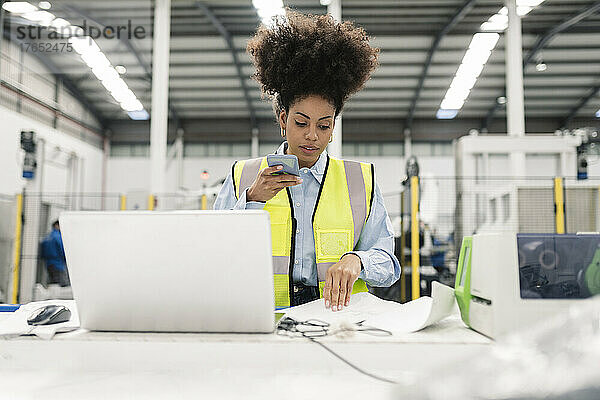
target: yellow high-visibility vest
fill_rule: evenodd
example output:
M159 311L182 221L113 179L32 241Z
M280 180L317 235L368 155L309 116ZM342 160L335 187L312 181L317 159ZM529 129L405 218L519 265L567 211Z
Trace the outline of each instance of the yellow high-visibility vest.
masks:
M325 283L327 269L340 260L341 256L355 248L370 212L374 189L374 172L372 164L335 159L328 156L324 174L312 217L320 297ZM264 209L270 213L275 294L275 304L277 308L289 307L294 259L296 220L294 216L293 205L290 190L286 187L264 205ZM268 166L266 157L236 162L232 168L234 191L238 199L254 182L259 172ZM365 282L358 278L354 285L352 293L368 291Z

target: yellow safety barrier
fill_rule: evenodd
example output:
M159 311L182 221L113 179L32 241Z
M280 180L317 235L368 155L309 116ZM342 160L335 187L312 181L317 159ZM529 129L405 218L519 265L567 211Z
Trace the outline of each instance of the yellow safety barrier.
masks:
M121 195L120 198L120 210L122 210L122 211L127 209L127 197L125 195Z
M201 210L207 210L207 197L204 193L201 197Z
M564 179L557 176L554 180L554 191L555 225L557 234L564 234L566 230L565 215L565 209L564 186Z
M413 300L420 298L420 277L419 266L420 262L419 249L419 222L418 218L419 202L419 181L418 177L414 176L410 178L411 198L411 249L412 271L412 286L411 291Z
M17 198L16 218L15 231L14 254L14 265L12 277L12 290L11 303L16 304L18 299L20 264L21 254L22 232L22 224L23 202L23 195L18 193Z
M148 209L149 211L153 211L154 209L155 200L155 196L151 194L151 195L148 196Z

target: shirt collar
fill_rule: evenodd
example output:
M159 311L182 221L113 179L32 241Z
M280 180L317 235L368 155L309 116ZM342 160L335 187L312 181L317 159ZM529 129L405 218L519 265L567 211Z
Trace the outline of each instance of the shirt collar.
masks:
M327 160L327 150L324 150L319 157L316 163L309 169L316 179L320 182L326 166ZM284 141L278 148L275 154L285 154L285 149L286 151L288 145L287 141Z

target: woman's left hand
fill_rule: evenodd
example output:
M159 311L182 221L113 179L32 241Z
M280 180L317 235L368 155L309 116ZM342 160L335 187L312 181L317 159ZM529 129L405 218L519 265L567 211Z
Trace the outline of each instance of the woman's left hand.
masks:
M332 311L342 310L343 306L348 306L354 283L358 278L361 271L361 259L355 254L350 253L343 256L340 261L330 267L327 271L326 276L326 280L323 293L326 308L331 307Z

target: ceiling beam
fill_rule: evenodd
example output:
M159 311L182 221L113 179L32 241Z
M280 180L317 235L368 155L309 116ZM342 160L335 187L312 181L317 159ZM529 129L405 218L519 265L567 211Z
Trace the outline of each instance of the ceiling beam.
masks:
M196 6L203 11L226 42L231 52L241 86L250 116L252 130L258 130L258 125L256 116L256 112L252 103L252 100L250 96L250 91L246 82L246 77L243 72L241 64L232 37L223 24L219 20L209 7L200 2L196 2Z
M442 39L447 35L449 31L457 25L471 10L474 7L476 0L466 0L443 28L437 35L429 49L427 55L415 92L404 126L404 131L410 133L412 126L414 115L421 92L430 67L432 63L433 56L440 44Z
M559 33L575 25L584 19L594 14L600 10L600 0L581 10L576 14L555 26L539 37L534 45L523 59L523 69L525 69L530 62L534 61L534 57L546 46L551 39ZM493 105L489 110L481 126L481 131L486 131L494 116L497 110L503 107L495 100ZM505 93L501 96L506 96L506 91Z

